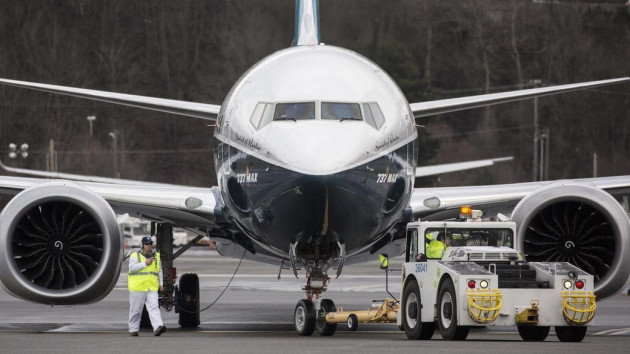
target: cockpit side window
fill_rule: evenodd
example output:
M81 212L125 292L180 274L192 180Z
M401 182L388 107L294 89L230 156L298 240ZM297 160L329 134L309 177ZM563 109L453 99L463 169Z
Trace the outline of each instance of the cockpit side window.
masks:
M274 110L274 103L261 103L263 102L257 104L250 118L250 122L254 128L258 130L261 129L272 121Z
M298 102L296 103L277 103L273 120L275 121L280 120L296 120L311 119L315 119L315 102Z
M371 126L376 129L378 129L376 126L373 115L372 116L371 110L368 103L362 103L362 106L364 114L364 121Z
M266 104L264 103L258 103L254 110L250 119L251 124L255 127L254 128L258 129L263 116L264 108L265 110Z
M373 116L375 126L378 131L381 128L385 121L385 118L379 106L376 102L370 102L368 105L372 116Z
M326 102L325 102L321 102L321 119L348 120L362 120L361 110L359 104L353 103Z

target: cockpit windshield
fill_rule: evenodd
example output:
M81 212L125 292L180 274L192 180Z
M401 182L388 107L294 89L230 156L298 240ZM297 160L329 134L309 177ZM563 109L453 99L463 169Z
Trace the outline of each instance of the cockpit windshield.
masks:
M315 101L313 102L285 102L281 103L263 102L259 102L254 109L250 118L251 125L257 130L261 129L273 121L288 121L296 122L300 120L326 120L331 121L336 120L340 122L347 121L353 121L364 122L379 131L384 124L385 119L377 103L375 102L354 103L342 102L329 102Z
M277 103L273 120L296 120L311 119L315 119L315 102L300 102L296 103Z
M344 120L348 119L353 120L362 120L361 110L359 104L353 103L324 102L321 102L321 119L327 119Z

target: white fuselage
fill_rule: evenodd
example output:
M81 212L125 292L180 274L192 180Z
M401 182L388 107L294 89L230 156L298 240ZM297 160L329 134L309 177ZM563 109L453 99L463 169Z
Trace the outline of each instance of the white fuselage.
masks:
M216 165L218 182L231 215L244 234L265 250L281 256L287 255L290 244L300 244L307 247L297 247L298 257L328 261L342 244L349 253L364 250L379 240L401 216L412 192L417 153L415 147L417 135L413 115L403 94L391 78L378 66L361 55L345 49L323 45L290 47L272 54L249 69L234 86L221 107L215 136L217 143Z

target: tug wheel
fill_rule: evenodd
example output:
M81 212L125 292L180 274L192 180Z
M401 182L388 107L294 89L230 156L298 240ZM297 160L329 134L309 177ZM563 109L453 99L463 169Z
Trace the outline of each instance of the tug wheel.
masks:
M403 328L408 339L416 340L420 339L427 340L433 336L435 329L435 322L421 322L421 310L422 306L418 284L415 280L410 280L405 286L403 294L403 304L402 309L403 313L402 322Z
M567 326L555 326L555 331L558 338L561 342L581 342L584 338L586 334L587 330L586 326L579 327Z
M437 314L440 331L443 338L447 340L465 340L469 331L469 326L457 326L457 299L454 286L452 280L449 278L443 281L438 293L438 303Z
M350 314L348 317L347 321L347 325L350 331L356 331L358 327L358 317L354 314Z
M519 334L524 341L544 341L548 335L550 328L549 326L517 326Z

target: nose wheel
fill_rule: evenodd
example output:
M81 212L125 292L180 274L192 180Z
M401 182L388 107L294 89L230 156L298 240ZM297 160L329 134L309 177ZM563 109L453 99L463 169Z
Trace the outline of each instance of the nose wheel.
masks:
M313 270L307 273L307 285L302 289L306 291L307 298L298 301L294 311L294 324L297 334L301 336L311 336L316 329L321 336L330 336L335 333L337 325L326 321L326 315L337 310L333 301L329 299L321 299L321 295L326 289L326 285L329 278L320 270Z
M301 299L297 304L294 313L294 324L297 334L303 336L309 336L313 334L315 330L322 336L332 336L335 332L337 327L337 323L328 323L326 320L326 313L337 311L333 301L329 299L321 299L320 310L316 311L313 302L307 299Z
M321 308L317 317L316 322L316 328L318 332L321 336L332 336L335 332L337 327L337 323L328 323L326 320L326 315L331 312L335 312L336 308L334 302L329 299L323 299L321 302Z
M310 336L314 332L316 321L315 314L315 310L313 304L310 300L306 299L301 299L297 304L294 313L294 322L296 331L298 335L305 336Z

